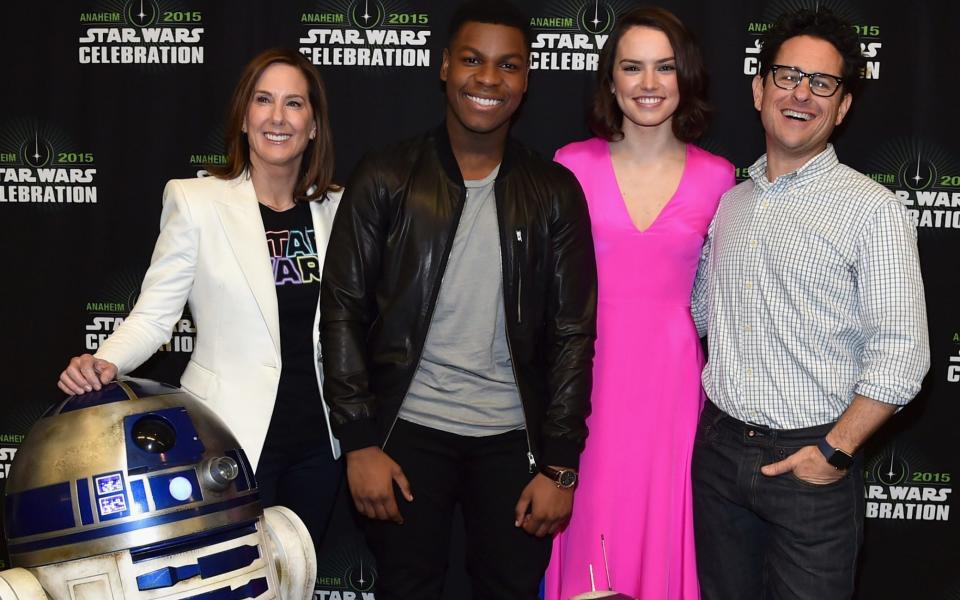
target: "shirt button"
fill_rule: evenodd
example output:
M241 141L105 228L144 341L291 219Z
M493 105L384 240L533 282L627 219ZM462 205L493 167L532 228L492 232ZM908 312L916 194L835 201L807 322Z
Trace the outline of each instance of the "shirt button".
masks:
M752 332L752 326L748 324L744 326L744 328L747 333Z
M752 438L756 436L756 432L754 430L750 430L747 432L747 436Z
M749 377L747 378L752 377L753 372L752 368L747 368L746 371L746 376Z
M761 203L761 208L765 208L764 209L768 207L768 203L769 202L765 201Z
M755 239L750 241L750 245L752 248L756 248L758 245L757 239L756 241Z
M751 281L750 282L749 280L745 282L745 285L746 289L752 289L753 285Z

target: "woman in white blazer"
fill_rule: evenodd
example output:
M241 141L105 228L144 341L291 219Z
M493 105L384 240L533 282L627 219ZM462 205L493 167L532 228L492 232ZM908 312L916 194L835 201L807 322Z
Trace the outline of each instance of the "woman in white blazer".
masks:
M333 154L324 86L317 71L303 56L293 50L277 49L261 53L246 66L233 96L226 129L228 165L210 169L214 177L169 181L164 191L161 229L140 295L130 315L94 355L75 356L60 376L58 387L69 395L89 392L140 365L171 338L173 328L188 301L197 329L195 349L180 381L183 388L207 402L235 434L255 468L263 503L287 505L301 516L319 546L342 475L338 445L331 433L322 396L318 318L319 280L328 237L341 192L333 183Z

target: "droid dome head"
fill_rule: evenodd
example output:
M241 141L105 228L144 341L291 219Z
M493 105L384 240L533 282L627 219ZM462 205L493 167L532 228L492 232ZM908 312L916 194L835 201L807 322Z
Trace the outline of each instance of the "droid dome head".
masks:
M198 399L180 389L147 380L127 379L104 386L100 391L70 397L50 408L30 431L15 458L5 487L4 526L11 561L15 566L29 567L147 546L258 519L262 513L252 469L241 447L222 421Z

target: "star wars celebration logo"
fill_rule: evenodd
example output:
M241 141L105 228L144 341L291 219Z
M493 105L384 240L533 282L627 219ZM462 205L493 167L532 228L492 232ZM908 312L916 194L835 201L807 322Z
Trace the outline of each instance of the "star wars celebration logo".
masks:
M5 433L0 435L0 480L6 480L9 476L9 471L18 450L18 446L22 443L24 436L20 434L13 434Z
M371 67L429 67L431 58L428 43L432 33L430 12L410 10L406 4L395 0L386 2L378 0L351 0L347 2L327 0L317 10L300 13L300 24L305 28L298 41L298 50L316 65Z
M365 560L357 555L346 559L347 566L343 565L341 561L342 557L334 557L329 567L319 566L314 595L314 600L375 600L374 590L376 579L376 571L371 565L370 559ZM320 571L327 570L344 573L341 575L319 575ZM356 553L350 550L351 555Z
M221 126L211 131L202 147L196 151L189 154L187 161L190 169L194 172L196 177L205 177L210 175L209 168L226 166L229 161L229 158L224 149L224 128Z
M94 181L97 173L94 161L94 154L86 148L80 147L60 132L36 122L14 122L0 131L0 204L38 203L47 204L96 204L98 199L98 191Z
M11 467L18 450L18 446L23 443L24 435L20 434L0 433L0 493L1 495L5 487L6 481L9 477ZM10 565L5 561L6 549L4 536L0 535L0 570L8 568Z
M228 164L228 155L220 153L200 152L202 153L192 153L189 157L189 164L191 168L196 169L196 177L206 177L211 175L207 168L215 165L222 166Z
M120 293L104 294L114 299L102 299L89 301L84 304L85 317L83 335L84 350L94 354L103 343L127 318L136 301L137 292ZM172 352L189 353L193 351L195 341L196 329L188 309L186 308L174 326L170 340L158 348L158 352ZM131 278L127 281L120 283L115 287L136 290L138 283Z
M198 10L183 10L180 3L160 0L127 0L123 2L102 3L109 8L103 10L79 12L80 31L78 42L78 59L80 64L130 64L147 65L202 64L204 60L203 33L203 13Z
M736 166L735 169L735 179L736 183L742 182L750 178L749 170L749 166Z
M750 21L747 25L748 42L744 50L743 73L752 76L758 74L760 69L759 56L761 48L761 37L772 25L780 15L801 8L815 10L821 7L828 8L842 18L853 24L860 38L861 53L867 61L861 74L864 79L872 80L880 78L880 66L879 55L882 48L880 25L872 24L870 19L866 18L844 2L824 0L778 0L769 4L759 20Z
M540 70L575 71L597 71L600 54L619 15L625 8L627 3L604 0L589 0L578 2L556 1L548 3L539 16L532 17L530 25L535 37L531 45L530 63L531 69Z
M916 226L920 228L947 229L960 229L960 162L938 146L927 141L915 139L904 139L893 141L881 147L868 163L870 170L868 176L889 188L906 207L908 213Z
M952 339L953 343L956 344L955 354L949 356L946 372L946 378L948 383L960 383L960 333L954 333Z
M909 449L904 450L890 444L867 463L865 475L866 517L870 519L936 521L948 521L950 515L952 487L952 473L936 468L929 467L921 457L913 455Z

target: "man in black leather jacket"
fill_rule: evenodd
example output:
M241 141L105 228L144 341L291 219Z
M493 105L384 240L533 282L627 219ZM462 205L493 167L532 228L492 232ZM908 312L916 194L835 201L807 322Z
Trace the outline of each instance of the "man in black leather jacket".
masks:
M466 524L468 569L476 598L534 598L550 554L551 535L569 519L579 457L585 442L595 333L596 268L588 214L582 191L572 174L507 138L510 122L527 86L529 35L526 18L510 6L487 0L462 5L454 16L441 68L447 99L445 122L440 128L366 157L354 172L341 201L326 254L321 295L321 345L323 349L324 395L331 408L333 430L345 451L349 484L356 508L367 517L366 535L378 562L378 599L440 598L453 506L460 503ZM393 484L407 502L398 506Z

